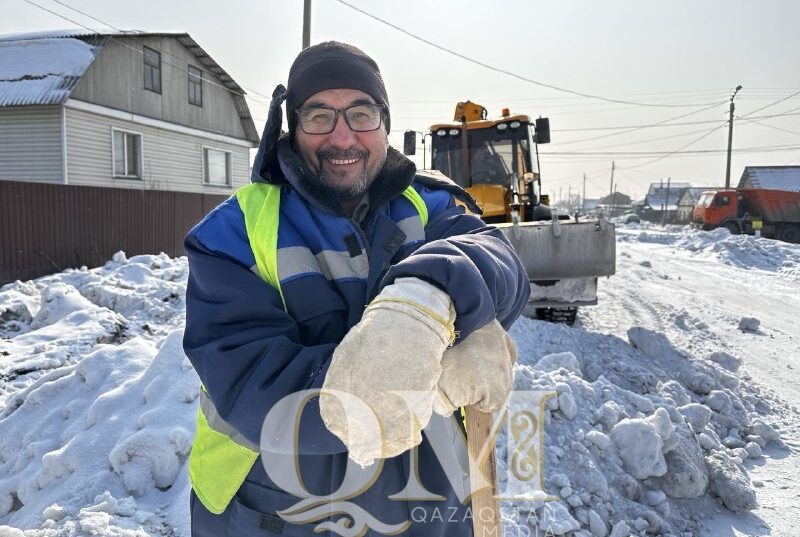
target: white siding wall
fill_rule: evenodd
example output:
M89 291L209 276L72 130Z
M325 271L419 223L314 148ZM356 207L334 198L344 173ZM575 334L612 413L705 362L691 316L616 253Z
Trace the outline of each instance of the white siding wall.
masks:
M226 195L249 183L249 148L241 146L109 117L67 107L66 111L69 184L81 185L181 191ZM112 166L112 127L142 134L142 180L114 178ZM204 186L202 150L204 146L231 152L232 187Z
M0 180L9 180L58 183L62 182L61 125L61 112L58 106L40 107L0 107Z

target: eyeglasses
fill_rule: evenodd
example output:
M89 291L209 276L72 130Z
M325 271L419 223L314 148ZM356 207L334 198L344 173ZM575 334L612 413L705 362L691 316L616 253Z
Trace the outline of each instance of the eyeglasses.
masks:
M378 104L367 103L353 105L340 109L324 106L310 106L297 109L296 113L302 130L307 134L327 134L333 131L337 123L339 112L343 112L344 119L350 129L357 132L365 132L377 130L381 126L383 113L383 106Z

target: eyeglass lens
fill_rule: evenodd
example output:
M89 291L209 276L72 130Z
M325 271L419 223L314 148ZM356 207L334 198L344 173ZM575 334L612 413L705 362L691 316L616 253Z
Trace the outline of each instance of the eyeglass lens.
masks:
M325 107L311 107L299 109L298 114L302 129L309 134L325 134L333 131L339 112L343 110L345 121L351 130L360 132L376 130L380 127L382 118L381 107L374 104L361 104L348 107L342 110Z

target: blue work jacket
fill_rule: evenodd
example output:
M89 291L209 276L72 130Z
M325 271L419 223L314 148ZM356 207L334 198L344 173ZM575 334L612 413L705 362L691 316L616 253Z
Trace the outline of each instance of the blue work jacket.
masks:
M455 327L461 339L495 318L508 328L520 314L530 295L529 283L521 263L503 234L466 210L464 205L477 209L469 196L445 176L417 171L413 163L391 147L384 167L369 189L369 211L360 223L345 216L335 200L322 199L306 189L303 174L309 173L287 139L277 143L282 178L273 181L281 186L278 248L290 261L279 267L281 294L258 276L243 216L235 195L223 202L190 231L185 241L190 270L187 291L184 348L219 416L252 444L258 445L266 413L287 395L321 387L335 347L360 319L366 305L387 285L401 277L417 277L439 287L451 297L456 311ZM386 460L374 484L349 500L385 524L410 523L400 536L451 536L469 534L471 526L468 510L459 500L425 434L418 452L419 477L426 490L445 498L435 501L388 499L406 486L411 471L409 453ZM272 482L259 458L225 512L214 516L192 496L192 535L313 535L316 524L290 524L275 514L301 501ZM323 426L316 399L311 401L303 412L296 443L298 467L305 489L320 497L333 493L342 481L348 460L345 446ZM425 202L428 218L422 234L409 236L407 222L419 216L413 205L400 194L411 185ZM429 427L452 427L455 419L435 418ZM453 445L453 457L463 457Z

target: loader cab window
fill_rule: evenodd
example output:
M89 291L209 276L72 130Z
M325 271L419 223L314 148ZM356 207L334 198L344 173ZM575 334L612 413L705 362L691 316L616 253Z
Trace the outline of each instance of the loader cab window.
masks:
M466 188L476 184L490 184L507 185L513 176L522 177L525 172L532 171L530 149L526 128L513 132L506 131L501 133L493 128L468 131L468 143L470 174L468 178L464 176L463 143L461 136L434 137L432 145L432 167L441 171L461 186Z
M506 184L510 166L490 143L489 145L475 147L471 149L470 168L471 184Z

